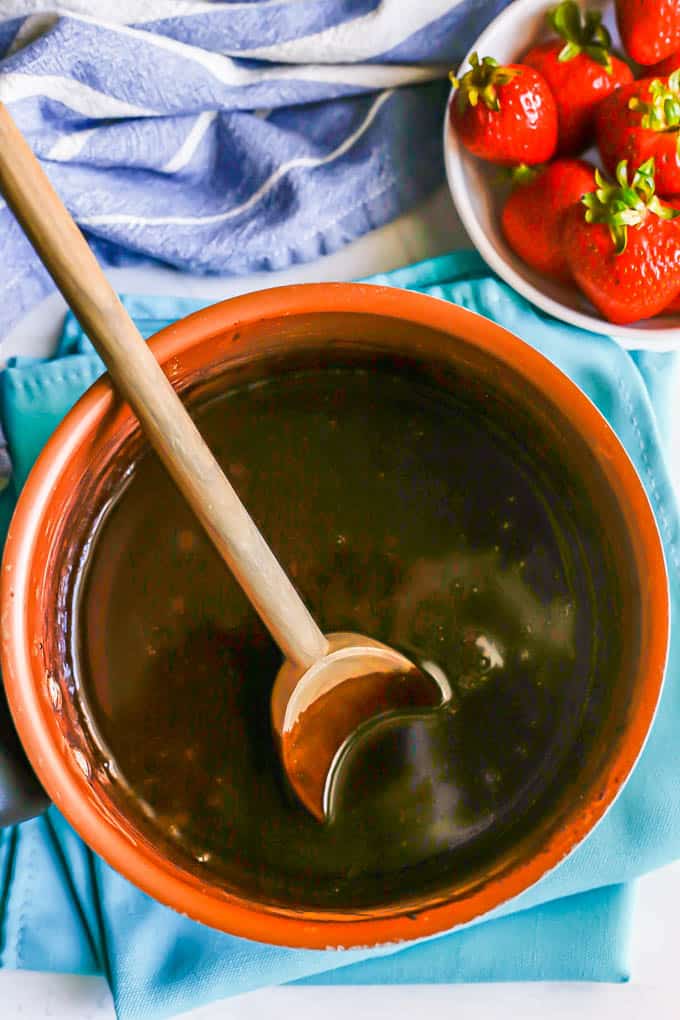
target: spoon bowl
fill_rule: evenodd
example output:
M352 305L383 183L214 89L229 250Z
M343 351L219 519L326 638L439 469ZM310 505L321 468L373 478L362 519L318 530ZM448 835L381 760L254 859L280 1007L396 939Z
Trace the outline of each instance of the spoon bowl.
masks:
M278 672L271 698L272 725L287 778L295 793L308 810L321 822L328 816L331 782L335 765L347 741L362 724L389 711L407 707L435 707L451 698L451 688L443 674L430 675L420 669L401 653L376 640L354 633L339 632L327 635L328 652L306 669L287 659Z

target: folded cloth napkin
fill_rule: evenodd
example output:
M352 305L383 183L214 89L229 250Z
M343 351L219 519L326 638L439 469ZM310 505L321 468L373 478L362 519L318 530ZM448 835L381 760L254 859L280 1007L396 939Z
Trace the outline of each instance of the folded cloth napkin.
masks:
M651 734L635 771L613 807L589 838L543 880L480 923L395 951L316 952L288 950L234 938L189 921L142 894L90 852L54 808L43 817L3 833L0 847L1 962L4 967L106 973L121 1020L169 1016L204 1002L258 987L304 979L325 983L357 983L556 979L623 981L628 975L626 952L630 921L631 879L680 856L680 631L676 626L661 704ZM414 289L461 304L505 325L547 355L593 399L616 430L640 473L658 519L669 567L675 623L680 609L680 518L668 474L659 422L667 423L680 377L680 353L632 356L609 339L571 328L538 312L493 275L475 253L460 252L376 278L372 282ZM15 362L6 369L1 384L2 414L15 466L15 482L20 485L50 431L103 368L73 318L68 319L57 358L47 362ZM130 298L126 303L145 335L198 307L198 302L163 298ZM7 515L12 497L10 488L0 497L0 509Z
M509 0L273 0L205 3L200 0L128 0L99 5L83 0L2 0L0 7L0 99L8 105L65 202L103 259L114 264L145 256L196 272L238 273L281 268L325 254L401 213L443 180L441 128L449 68L457 63L483 28ZM0 284L0 335L53 286L7 209L0 204L0 233L4 266Z

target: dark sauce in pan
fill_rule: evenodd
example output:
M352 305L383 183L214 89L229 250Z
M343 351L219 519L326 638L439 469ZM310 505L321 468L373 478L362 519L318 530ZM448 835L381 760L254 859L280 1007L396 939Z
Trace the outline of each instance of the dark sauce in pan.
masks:
M593 596L592 571L606 578L587 508L565 504L560 474L537 474L532 467L531 436L513 436L513 423L482 415L474 403L405 376L346 368L285 375L215 398L196 412L202 432L323 629L358 631L400 648L418 663L444 671L454 694L439 710L412 708L383 717L352 739L334 777L331 822L321 826L296 802L286 787L270 732L269 693L281 659L276 648L154 455L144 454L99 528L85 568L78 603L78 682L117 778L141 829L210 881L277 903L363 907L437 882L446 871L461 874L493 855L540 811L577 744L595 674L616 651L598 644L600 608L614 605L605 590Z

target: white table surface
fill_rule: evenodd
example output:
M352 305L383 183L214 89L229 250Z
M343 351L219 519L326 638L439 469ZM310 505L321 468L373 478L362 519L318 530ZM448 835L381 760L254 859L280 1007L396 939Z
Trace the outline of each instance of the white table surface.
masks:
M272 988L228 999L182 1015L187 1020L257 1020L267 1016L282 1020L344 1020L411 1020L415 1014L433 1020L499 1020L511 1017L521 1020L669 1020L680 1018L680 997L675 983L680 959L680 861L639 881L632 941L632 980L624 985L557 983L331 988ZM241 278L199 278L164 269L113 270L109 275L118 289L128 293L170 293L219 299L267 286L297 282L356 279L447 251L468 243L447 195L443 191L414 212L330 256L285 272ZM114 1020L111 995L103 979L76 976L0 971L0 1020ZM49 297L14 329L2 346L2 359L16 353L41 355L49 353L58 333L64 306L59 296ZM679 454L672 468L680 484L680 413L675 446Z

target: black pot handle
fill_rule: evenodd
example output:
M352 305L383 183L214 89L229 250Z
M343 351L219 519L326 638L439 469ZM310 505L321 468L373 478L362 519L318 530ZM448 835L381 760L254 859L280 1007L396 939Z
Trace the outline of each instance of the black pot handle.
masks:
M35 775L29 763L14 726L7 702L4 687L0 683L0 829L42 814L49 804L49 799Z

